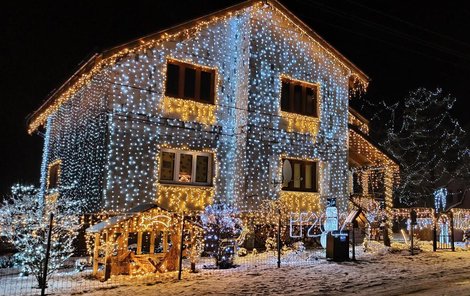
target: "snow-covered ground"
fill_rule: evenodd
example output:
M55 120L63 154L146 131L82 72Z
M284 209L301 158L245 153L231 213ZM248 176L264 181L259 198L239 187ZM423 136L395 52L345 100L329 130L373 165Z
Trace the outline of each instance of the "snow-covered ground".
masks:
M444 251L432 252L429 243L423 247L426 251L411 257L408 251L400 251L400 245L395 253L391 253L379 245L373 245L373 251L364 253L362 247L358 247L358 261L338 263L325 260L322 252L311 253L302 257L302 264L291 263L282 265L278 270L275 265L275 256L262 254L252 257L239 258L240 267L228 270L200 269L199 273L194 274L184 271L182 281L176 281L177 273L171 273L148 277L116 277L105 283L101 283L95 280L86 279L80 274L61 274L53 282L49 291L57 295L189 295L346 295L350 294L365 295L470 295L470 251L464 251L458 248L456 252ZM62 283L62 287L56 284L53 283ZM66 278L68 284L64 285Z

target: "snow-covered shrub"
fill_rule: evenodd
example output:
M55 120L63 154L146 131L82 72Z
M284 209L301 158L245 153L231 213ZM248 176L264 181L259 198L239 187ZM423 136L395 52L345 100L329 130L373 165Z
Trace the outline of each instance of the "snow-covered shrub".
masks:
M363 248L364 246L364 252L367 253L375 254L380 255L384 255L390 251L390 247L385 246L382 242L381 242L369 240L368 241L364 241Z
M247 255L247 249L245 248L239 248L237 252L237 254L239 257L243 257Z
M394 242L391 244L390 251L392 253L400 253L404 251L408 251L410 250L410 246L408 244L396 242Z
M302 241L298 241L298 242L293 243L292 249L297 253L301 253L305 251L306 249L304 243Z
M13 256L1 256L0 259L0 268L10 268L14 266L15 261Z
M284 245L283 245L281 249L281 254L287 254L291 252L292 252L292 248L288 247L290 246Z
M265 242L266 253L271 251L276 252L277 250L277 242L275 238L273 237L268 237Z
M87 260L83 258L81 258L76 260L75 261L75 271L80 272L84 271L87 266L89 265Z

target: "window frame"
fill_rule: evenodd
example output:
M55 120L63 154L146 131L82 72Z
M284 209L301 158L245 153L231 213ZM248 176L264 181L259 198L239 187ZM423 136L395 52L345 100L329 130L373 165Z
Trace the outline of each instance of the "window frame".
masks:
M284 191L308 192L315 193L319 193L319 160L305 160L287 157L283 157L281 163L281 168L283 165L285 160L289 160L291 164L292 170L292 180L289 182L287 187L282 187L281 190ZM312 181L312 189L305 188L305 166L306 164L314 165L315 169L315 177ZM302 180L300 180L300 188L294 188L294 166L296 163L300 163L301 167L300 171Z
M159 183L164 184L188 185L191 186L212 186L214 173L213 172L213 163L214 153L210 152L200 151L193 151L174 149L169 148L165 148L160 150L159 155ZM167 152L175 154L173 170L173 180L162 180L161 177L162 152ZM180 164L181 154L188 154L192 155L192 163L191 182L179 182ZM208 156L207 182L196 182L197 164L197 156Z
M217 73L216 69L201 65L185 62L180 61L173 59L167 59L166 64L165 80L164 89L165 87L164 94L167 97L171 97L179 99L190 100L202 103L208 104L215 105L216 97L216 91L215 89L216 85ZM179 68L178 91L178 95L176 96L171 95L167 94L167 81L168 77L167 73L169 64L175 65ZM188 96L185 95L185 73L187 68L195 70L195 78L194 93L194 97ZM206 72L211 74L211 78L210 89L209 94L210 100L208 101L201 99L201 77L202 72Z
M56 189L60 186L61 176L61 172L62 160L61 162L60 158L49 163L48 167L47 178L46 186L47 190L52 190ZM56 183L54 187L51 187L51 171L54 166L57 166L57 175L56 179L57 179Z
M297 80L287 76L281 75L279 107L281 112L287 112L315 118L319 118L320 92L320 86L318 83L314 83L305 81ZM316 95L315 99L314 114L308 114L307 109L308 104L307 101L307 88L313 89L314 94ZM301 98L302 112L296 112L295 91L295 86L301 86ZM283 95L283 84L288 84L289 86L288 95L289 93L288 106L289 106L288 110L283 109L282 99Z

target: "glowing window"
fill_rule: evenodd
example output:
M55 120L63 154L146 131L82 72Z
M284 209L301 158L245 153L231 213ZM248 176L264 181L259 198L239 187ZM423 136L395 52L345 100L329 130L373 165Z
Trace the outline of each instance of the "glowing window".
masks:
M166 149L161 152L160 161L160 183L176 183L194 185L210 185L212 177L212 153L203 152L183 151L172 149Z

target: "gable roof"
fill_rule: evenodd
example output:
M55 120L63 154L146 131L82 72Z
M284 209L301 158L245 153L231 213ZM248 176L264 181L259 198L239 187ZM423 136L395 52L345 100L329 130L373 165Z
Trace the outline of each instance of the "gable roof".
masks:
M161 42L170 40L170 38L185 38L185 33L189 33L193 30L197 31L201 27L219 20L231 17L234 13L255 5L270 5L279 11L297 26L303 32L322 47L334 58L351 71L351 75L358 79L366 86L370 78L350 61L328 43L314 31L284 6L276 0L248 0L235 5L164 30L157 32L95 54L90 58L66 81L56 90L52 92L43 104L28 117L28 133L31 134L46 122L47 118L53 113L78 90L89 82L93 76L98 73L104 66L115 63L116 60L130 53L151 47Z

